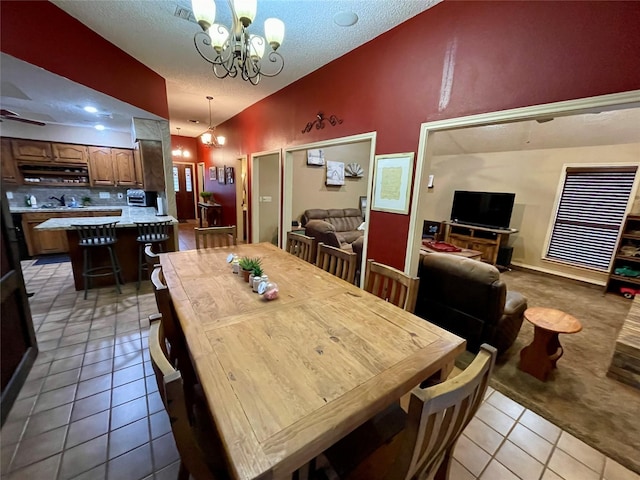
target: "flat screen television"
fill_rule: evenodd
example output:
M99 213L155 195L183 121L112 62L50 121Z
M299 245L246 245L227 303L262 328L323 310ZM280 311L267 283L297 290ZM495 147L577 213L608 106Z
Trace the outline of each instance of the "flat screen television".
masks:
M466 191L454 191L453 204L451 214L451 221L456 223L500 229L509 229L514 202L515 197L515 193L484 192Z

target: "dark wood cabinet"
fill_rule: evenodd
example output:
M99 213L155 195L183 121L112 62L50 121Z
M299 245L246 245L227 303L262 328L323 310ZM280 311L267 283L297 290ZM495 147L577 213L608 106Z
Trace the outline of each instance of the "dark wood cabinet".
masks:
M165 188L164 163L163 159L162 142L154 140L138 140L134 150L137 184L138 187L148 191L162 192Z
M10 140L3 138L1 141L0 148L2 179L3 183L8 184L22 184L22 178L13 156Z

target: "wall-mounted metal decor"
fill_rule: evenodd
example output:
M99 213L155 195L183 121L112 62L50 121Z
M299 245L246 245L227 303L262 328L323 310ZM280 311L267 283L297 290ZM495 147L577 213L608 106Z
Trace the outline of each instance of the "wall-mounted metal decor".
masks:
M362 167L357 163L350 163L346 165L345 170L345 176L350 177L354 177L358 178L363 177L364 171Z
M344 122L334 115L330 115L329 117L325 117L323 113L319 112L316 116L315 120L307 123L306 127L302 131L302 133L306 133L310 132L315 125L315 129L323 129L325 126L325 121L328 121L333 127Z

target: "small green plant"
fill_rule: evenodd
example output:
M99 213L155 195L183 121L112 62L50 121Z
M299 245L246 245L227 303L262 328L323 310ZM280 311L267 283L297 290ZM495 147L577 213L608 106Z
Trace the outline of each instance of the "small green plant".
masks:
M254 266L252 270L254 277L260 277L262 276L264 272L261 265L259 264L255 266Z
M239 263L240 268L244 270L253 271L257 268L261 268L261 259L257 257L254 258L246 257L247 256L240 258Z
M205 202L213 201L213 192L203 191L200 193L200 195Z
M82 205L86 206L90 205L92 200L91 197L87 196L83 196L81 199L82 203Z

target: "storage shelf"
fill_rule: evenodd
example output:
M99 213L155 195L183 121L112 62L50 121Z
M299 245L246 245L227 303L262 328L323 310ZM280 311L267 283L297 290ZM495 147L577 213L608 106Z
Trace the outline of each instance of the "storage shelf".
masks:
M616 255L616 260L622 260L629 261L633 262L640 263L640 257L627 256L623 255Z
M614 280L619 281L640 285L640 277L629 277L612 274L610 278L610 280Z
M23 185L42 186L54 186L77 187L89 187L91 183L87 182L77 182L79 183L71 182L49 182L51 181L29 182L25 181Z
M622 232L618 243L605 289L605 292L613 292L618 293L621 286L627 285L640 286L640 277L630 277L614 274L616 270L626 265L633 269L640 269L640 256L629 256L622 253L625 247L640 247L640 216L636 215L627 215L624 222Z
M63 170L59 171L53 170L45 170L25 169L21 169L23 174L34 175L60 176L88 176L88 170L77 172L68 172Z

